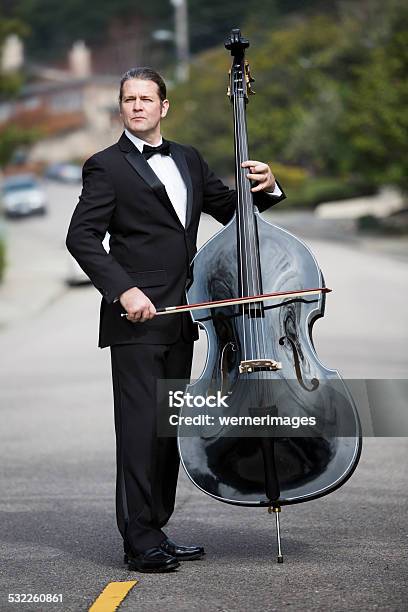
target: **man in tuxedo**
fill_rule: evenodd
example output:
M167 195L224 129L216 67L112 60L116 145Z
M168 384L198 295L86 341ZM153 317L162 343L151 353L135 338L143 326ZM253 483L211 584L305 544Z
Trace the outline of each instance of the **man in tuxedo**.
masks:
M161 139L161 123L169 108L164 80L150 68L135 68L124 74L120 86L119 105L125 130L118 142L88 159L83 167L83 189L68 230L67 247L102 295L99 342L100 347L110 346L113 382L117 457L116 507L118 527L124 540L125 558L130 570L162 572L176 569L182 560L199 559L205 551L201 546L181 546L169 540L162 529L173 513L179 464L176 439L156 436L156 380L161 379L189 379L194 341L199 336L189 314L155 317L156 307L182 304L189 279L189 265L196 251L196 239L200 215L203 210L225 225L233 217L237 194L225 186L210 169L195 148ZM262 211L285 197L266 164L248 160L243 166L249 168L248 179L258 182L252 189L256 205ZM110 253L101 245L107 231L110 235Z

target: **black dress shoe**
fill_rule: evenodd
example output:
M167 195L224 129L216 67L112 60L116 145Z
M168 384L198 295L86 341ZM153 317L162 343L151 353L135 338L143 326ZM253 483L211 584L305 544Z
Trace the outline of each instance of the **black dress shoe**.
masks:
M172 571L178 568L180 565L179 561L173 556L167 553L159 547L154 547L136 554L128 550L126 555L127 557L128 569L132 571L149 572L165 572Z
M200 546L182 546L177 544L173 542L167 538L160 545L160 549L166 553L174 557L178 560L183 561L190 560L194 560L202 558L205 553L204 548Z

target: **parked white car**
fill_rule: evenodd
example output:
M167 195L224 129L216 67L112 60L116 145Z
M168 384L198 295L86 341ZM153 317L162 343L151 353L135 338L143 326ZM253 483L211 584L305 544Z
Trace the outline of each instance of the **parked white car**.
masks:
M82 180L82 168L80 165L72 163L65 163L61 162L52 164L46 169L45 176L46 178L66 183L80 183Z
M33 215L42 215L46 213L47 207L47 197L41 185L35 175L31 174L16 174L5 178L2 185L2 199L4 214L8 217L19 217Z

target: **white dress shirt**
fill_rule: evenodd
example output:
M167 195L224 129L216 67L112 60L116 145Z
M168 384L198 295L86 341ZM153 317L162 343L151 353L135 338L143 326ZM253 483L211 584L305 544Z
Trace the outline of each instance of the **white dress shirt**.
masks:
M147 162L158 177L165 187L168 196L183 226L185 227L187 198L187 190L184 182L176 164L170 155L154 154L147 159ZM141 153L145 144L151 146L150 144L135 136L125 128L125 134L138 149ZM267 192L269 195L280 196L282 192L276 183L275 188L273 192ZM162 142L162 137L160 140L155 146L159 146Z
M176 164L170 155L154 154L146 161L165 187L168 196L181 223L185 228L187 199L187 188ZM125 134L138 149L142 153L144 144L153 146L132 134L126 128ZM161 137L160 142L154 146L159 146L163 142Z

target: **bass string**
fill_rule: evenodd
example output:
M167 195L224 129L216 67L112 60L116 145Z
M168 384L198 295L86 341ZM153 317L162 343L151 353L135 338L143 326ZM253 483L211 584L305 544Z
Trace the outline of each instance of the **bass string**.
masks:
M237 175L236 173L237 181L238 203L243 203L243 196L241 175L240 168L240 150L239 152L240 139L238 121L237 99L236 92L233 97L233 112L235 136L236 161ZM243 259L245 247L242 242L242 235L246 241L245 235L245 231L242 207L238 205L237 208L237 222L238 220L237 236L239 243L239 245L237 240L237 247L240 251L240 256L239 260L240 266L240 271L241 291L243 294L244 284L244 280ZM242 317L242 323L244 347L244 358L248 360L247 349L245 317L245 308L243 304L241 307Z
M239 147L239 165L240 187L242 195L242 202L244 249L246 267L247 283L247 290L252 294L259 292L259 285L255 286L255 279L260 278L259 273L259 263L256 253L257 243L256 239L252 197L249 184L246 178L246 174L247 170L241 168L240 164L247 155L248 148L246 138L245 111L245 103L244 98L239 98L237 113L237 122L238 132L237 136ZM251 358L261 357L260 349L261 345L260 339L264 335L259 333L259 328L262 324L261 317L256 316L263 311L259 304L253 304L248 308L254 312L255 310L255 317L249 317L250 334L252 341L251 350Z
M259 269L259 260L257 256L257 244L255 232L255 219L254 215L252 194L250 190L250 185L247 180L246 175L247 170L241 169L241 181L244 187L244 196L243 200L244 216L246 222L245 235L248 241L248 247L245 251L247 270L252 272L248 284L248 290L250 294L255 294L260 292L260 286L258 282L255 284L255 280L260 280ZM259 339L264 337L262 332L263 324L263 318L257 315L263 314L260 307L257 303L251 305L249 309L254 316L249 316L249 325L251 329L251 335L255 340L256 354L252 354L252 358L260 358L265 355L265 349L261 355L260 348L261 343ZM263 403L262 382L265 378L265 371L256 372L256 382L250 385L246 395L248 401L255 406L261 406ZM238 123L240 131L241 155L241 161L248 156L248 152L245 109L245 101L241 98L239 106ZM246 377L248 381L250 377L249 372ZM248 256L250 260L248 265ZM261 334L259 329L261 326Z
M260 266L260 259L258 251L258 243L256 231L256 218L254 212L252 194L247 180L244 178L247 189L247 216L249 220L249 226L250 242L252 242L252 247L250 251L251 257L251 267L253 279L259 279L257 286L253 286L252 294L260 293L262 280ZM256 332L257 346L257 357L266 359L265 322L263 315L263 310L262 303L256 303L251 306L255 311L255 316L254 323ZM258 404L264 396L265 385L257 385L257 390ZM244 128L244 132L246 135L245 114L245 104L241 106L242 122ZM268 377L268 372L261 370L258 378L265 381ZM269 388L266 388L266 395L268 396Z
M249 229L250 223L248 212L248 191L244 175L245 171L242 169L241 164L245 156L245 150L247 150L245 139L245 127L243 119L242 107L244 103L243 98L238 98L236 111L237 127L238 157L238 162L240 189L242 195L241 202L241 212L243 220L242 226L241 241L243 238L242 260L245 259L246 285L246 291L250 293L253 288L253 272L251 269L253 262L248 260L252 252L251 243L251 234ZM255 320L250 317L248 321L248 316L245 321L249 322L249 334L251 342L251 353L250 358L254 359L257 348L257 334L254 334ZM250 274L252 271L252 279ZM245 313L245 306L243 311Z
M260 264L258 254L258 243L256 233L256 225L254 212L252 195L248 182L245 176L243 177L246 187L246 214L248 221L248 231L250 247L249 254L250 252L251 263L250 267L252 275L253 283L251 289L251 294L257 294L261 292L261 284L255 285L255 278L261 282L261 277ZM254 320L256 329L257 347L257 357L265 357L265 342L264 321L262 315L262 303L254 303L251 307L255 312L255 316ZM240 111L241 115L242 131L245 138L246 136L245 103L242 103ZM243 151L243 156L247 156L248 147L246 142L246 150ZM261 353L261 343L263 349ZM243 137L242 142L245 142Z
M267 358L266 347L265 318L262 316L263 312L263 307L262 303L256 303L255 305L256 323L256 328L258 340L258 346L262 345L262 350L258 353L260 358ZM256 234L256 218L254 213L252 195L248 186L249 197L248 208L249 206L248 214L252 221L251 227L252 233L253 253L258 255L258 246ZM272 390L270 386L260 383L257 387L257 405L262 405L264 398L268 406L273 406ZM253 273L255 278L259 279L261 284L262 280L260 266L260 256L254 256L254 269ZM267 381L270 373L265 370L261 370L259 377L259 381ZM259 284L256 288L257 291L261 292L261 287Z
M241 273L241 285L243 295L244 289L248 292L252 286L250 275L250 266L248 260L248 255L251 250L249 242L250 238L247 226L248 226L247 204L245 179L243 178L244 171L241 166L244 155L244 146L243 139L242 120L240 110L240 104L242 104L242 98L237 97L235 106L236 137L237 153L237 179L240 205L238 208L238 214L240 218L239 229ZM244 336L245 340L248 334L249 355L245 344L244 360L253 359L255 354L254 340L256 343L256 338L254 334L252 320L249 316L249 321L245 314L246 307L242 305L242 321ZM247 320L249 329L247 335Z
M254 235L251 229L253 218L251 212L251 200L250 187L245 175L249 171L240 167L241 182L243 189L243 208L244 228L245 250L245 259L247 275L247 290L249 294L256 294L258 287L255 287L255 275L254 260L255 244L253 239ZM248 148L246 140L245 109L245 103L244 98L240 98L238 102L238 122L240 153L240 163L248 156ZM258 325L255 306L255 317L250 316L246 317L249 322L251 342L251 359L255 359L259 354L259 340ZM249 305L248 311L254 313L253 305Z
M239 166L239 188L242 199L243 232L247 280L247 287L253 296L261 290L258 282L255 288L255 279L261 280L260 263L257 253L258 242L256 237L255 214L254 216L252 194L246 176L246 170L242 168L240 164L247 155L248 150L246 125L245 104L245 99L240 97L235 107L237 119L237 130L236 139L239 149L239 158L237 162ZM254 317L249 316L249 320L252 354L252 359L266 357L265 327L261 303L256 303L248 307L254 311ZM265 396L257 384L257 404L262 403L261 398ZM261 370L258 380L267 380L267 372ZM269 387L266 391L267 402L271 405L273 398L269 396ZM244 338L246 324L244 320ZM242 215L239 207L238 214ZM251 270L251 277L248 275ZM254 351L255 344L256 355Z

